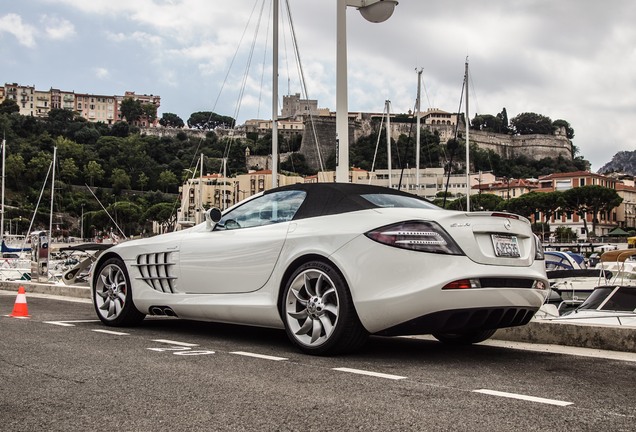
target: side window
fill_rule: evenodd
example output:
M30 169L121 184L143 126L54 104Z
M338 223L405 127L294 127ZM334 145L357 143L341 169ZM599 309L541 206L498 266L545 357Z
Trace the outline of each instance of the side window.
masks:
M226 230L255 227L288 221L292 219L305 198L307 192L301 191L283 191L261 196L250 201L234 209L223 216L216 226L214 230Z

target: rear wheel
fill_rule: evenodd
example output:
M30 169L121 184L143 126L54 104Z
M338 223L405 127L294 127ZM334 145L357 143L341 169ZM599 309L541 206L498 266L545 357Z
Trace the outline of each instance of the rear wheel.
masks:
M137 310L133 303L130 280L125 265L121 259L117 258L110 258L103 263L99 268L93 284L93 301L95 309L99 318L104 324L112 326L124 326L137 324L143 320L145 315Z
M281 308L287 334L291 341L306 353L317 355L335 354L353 351L361 347L369 335L360 322L354 307L349 290L340 274L330 265L321 261L313 261L304 264L297 269L288 280L283 295Z
M486 340L490 338L498 329L490 329L488 330L483 330L474 332L458 333L434 333L433 336L441 342L448 344L459 345L467 345L481 342Z

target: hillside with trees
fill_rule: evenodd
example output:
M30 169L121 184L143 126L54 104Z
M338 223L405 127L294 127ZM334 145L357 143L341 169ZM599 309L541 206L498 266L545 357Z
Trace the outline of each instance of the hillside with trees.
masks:
M150 220L174 227L179 187L187 177L191 176L200 155L204 155L206 173L220 172L223 158L227 159L227 172L229 176L247 172L245 150L249 147L251 155L269 155L271 151L271 134L260 137L251 133L244 139L219 138L213 129L235 125L235 119L212 112L194 112L186 122L173 113L164 113L159 122L163 126L179 130L174 136L158 137L144 134L133 122L142 116L156 116L156 110L131 103L122 107L133 121L119 121L111 126L87 121L72 111L53 108L46 119L20 115L18 106L11 100L5 100L0 106L0 127L6 140L6 166L5 231L11 225L13 232L26 232L38 200L46 204L50 199L50 187L44 187L52 159L53 149L57 148L54 236L79 236L80 216L84 214L84 237L115 229L109 213L128 236L151 232ZM471 148L471 162L476 170L491 171L496 175L518 178L537 177L545 174L586 169L583 158L533 161L521 157L511 161L477 148ZM421 161L423 167L452 167L454 172L461 172L465 152L462 139L441 142L438 134L422 130ZM279 136L280 152L294 152L291 157L280 165L282 170L305 175L315 174L298 151L301 145L300 136L290 138ZM366 169L372 168L377 135L361 139L351 147L351 164ZM415 166L414 132L412 136L402 135L393 147L393 168ZM503 130L522 129L521 122L512 121L510 126L504 116L482 117L473 121L475 127ZM48 228L48 206L41 203L34 228ZM190 134L180 130L186 124L191 128L207 132L204 138L191 138ZM375 167L382 168L387 166L386 152L379 152ZM327 168L335 168L335 160L327 160ZM400 121L413 121L406 114Z

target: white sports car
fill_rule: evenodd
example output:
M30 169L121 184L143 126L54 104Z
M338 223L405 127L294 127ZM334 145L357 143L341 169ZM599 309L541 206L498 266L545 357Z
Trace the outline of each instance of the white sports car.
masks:
M461 212L445 210L410 194L386 188L364 185L331 183L325 184L300 184L273 189L253 196L222 213L216 209L206 211L206 222L188 229L145 239L124 242L105 251L94 265L91 280L93 304L102 323L113 327L137 324L148 314L285 329L291 341L306 353L323 355L351 351L360 347L370 334L387 335L429 334L446 343L475 343L487 339L499 328L527 324L545 300L548 285L541 246L525 218L502 212Z

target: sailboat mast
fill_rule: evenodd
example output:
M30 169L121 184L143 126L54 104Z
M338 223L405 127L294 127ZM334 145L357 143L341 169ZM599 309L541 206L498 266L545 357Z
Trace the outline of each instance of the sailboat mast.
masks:
M50 260L50 253L52 245L52 237L53 215L54 202L55 180L55 173L56 157L57 147L55 146L53 151L52 172L51 194L50 207L49 233L48 237L47 260L47 267Z
M199 178L198 187L198 198L197 207L199 218L200 219L195 222L200 223L205 219L203 215L204 212L203 207L202 187L203 179L203 153L201 153L200 158Z
M465 119L466 133L466 199L466 203L467 211L470 212L470 165L469 152L470 148L469 135L469 128L470 124L469 115L469 80L468 61L466 58L465 69L465 87L466 95L465 93L466 109Z
M416 111L416 194L420 196L420 139L421 141L420 132L420 126L421 118L420 120L421 104L421 82L422 68L417 72L418 78L417 88Z
M278 45L279 31L278 27L279 21L279 0L273 0L273 60L272 65L273 71L272 94L272 188L278 187L278 178L277 174L278 168L278 83Z
M5 157L6 139L3 138L2 145L2 180L1 193L2 199L1 197L0 220L0 236L4 241L4 216L5 212L4 208L5 200Z
M389 187L392 188L392 171L391 148L391 137L390 108L390 104L391 104L390 100L386 100L385 104L386 104L387 117L386 128L387 150L388 175L389 181Z

